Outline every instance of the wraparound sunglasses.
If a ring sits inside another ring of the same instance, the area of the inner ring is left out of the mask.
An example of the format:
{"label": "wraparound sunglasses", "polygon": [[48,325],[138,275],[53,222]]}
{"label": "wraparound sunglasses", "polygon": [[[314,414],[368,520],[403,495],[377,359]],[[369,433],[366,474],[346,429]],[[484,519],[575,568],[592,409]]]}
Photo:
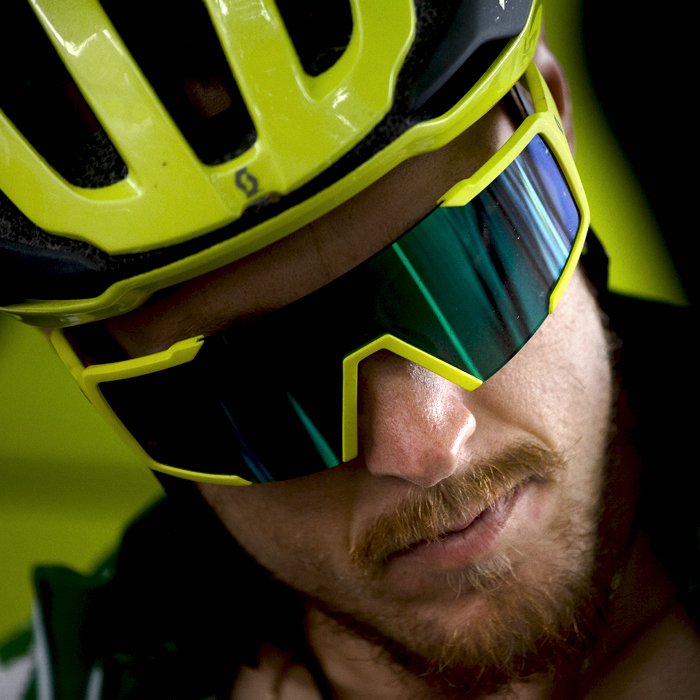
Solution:
{"label": "wraparound sunglasses", "polygon": [[285,480],[328,469],[358,456],[357,417],[358,366],[363,359],[384,349],[417,363],[467,390],[474,390],[507,363],[530,339],[561,298],[581,254],[589,219],[587,203],[552,97],[533,62],[520,81],[532,97],[531,109],[516,89],[525,117],[509,141],[474,175],[451,188],[426,218],[382,251],[324,287],[283,308],[236,325],[217,335],[187,339],[151,356],[85,367],[60,329],[51,333],[54,346],[93,405],[152,469],[191,480],[231,484]]}

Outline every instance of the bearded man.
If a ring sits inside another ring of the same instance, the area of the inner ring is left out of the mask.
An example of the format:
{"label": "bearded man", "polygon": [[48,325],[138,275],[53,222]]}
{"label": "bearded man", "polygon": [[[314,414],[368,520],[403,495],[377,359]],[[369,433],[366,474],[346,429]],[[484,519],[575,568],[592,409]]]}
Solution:
{"label": "bearded man", "polygon": [[162,481],[169,497],[130,528],[118,553],[89,579],[58,568],[39,570],[33,643],[14,697],[66,698],[313,699],[700,697],[700,649],[690,585],[695,561],[690,554],[665,560],[669,544],[692,534],[688,509],[668,515],[667,500],[683,503],[649,434],[665,445],[665,460],[676,463],[672,436],[684,432],[652,411],[675,400],[668,391],[649,384],[650,367],[662,363],[660,351],[638,328],[677,322],[671,312],[615,298],[605,290],[605,254],[588,227],[588,210],[570,151],[575,140],[566,77],[541,36],[538,0],[337,4],[332,11],[317,3],[194,2],[180,15],[132,21],[136,3],[84,0],[80,12],[51,0],[38,0],[22,26],[46,33],[63,93],[89,133],[82,149],[46,144],[31,105],[3,106],[9,163],[26,174],[30,185],[3,178],[3,266],[24,271],[2,283],[3,309],[42,328],[88,398]]}

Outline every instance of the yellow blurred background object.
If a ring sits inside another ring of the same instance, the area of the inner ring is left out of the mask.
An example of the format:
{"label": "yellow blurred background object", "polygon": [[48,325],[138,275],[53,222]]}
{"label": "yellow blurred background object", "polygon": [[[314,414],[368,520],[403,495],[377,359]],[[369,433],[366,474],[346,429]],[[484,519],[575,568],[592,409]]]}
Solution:
{"label": "yellow blurred background object", "polygon": [[87,573],[116,546],[125,524],[163,492],[159,484],[89,404],[42,332],[0,314],[0,641],[29,617],[32,595],[32,568],[39,563],[62,564]]}

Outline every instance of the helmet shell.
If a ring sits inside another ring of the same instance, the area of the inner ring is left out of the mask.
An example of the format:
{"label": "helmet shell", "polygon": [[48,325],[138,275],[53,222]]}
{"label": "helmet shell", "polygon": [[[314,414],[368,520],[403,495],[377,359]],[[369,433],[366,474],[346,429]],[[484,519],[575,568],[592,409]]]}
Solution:
{"label": "helmet shell", "polygon": [[[541,18],[539,0],[455,2],[445,35],[430,43],[430,53],[415,60],[420,15],[412,0],[351,0],[352,32],[345,50],[330,68],[312,77],[304,68],[275,2],[264,0],[252,10],[247,3],[205,0],[207,12],[255,130],[248,148],[221,163],[203,163],[120,36],[100,1],[77,0],[68,6],[60,0],[33,0],[35,15],[95,117],[126,164],[126,177],[105,186],[85,187],[66,181],[4,113],[0,112],[0,141],[6,166],[0,172],[4,226],[0,232],[0,256],[8,273],[0,293],[1,308],[26,323],[50,327],[74,325],[123,313],[143,303],[154,291],[208,272],[269,245],[344,202],[408,158],[443,146],[485,114],[520,77],[535,52]],[[454,96],[454,80],[471,60],[472,71],[495,46],[498,51],[459,94]],[[401,79],[413,56],[413,74]]]}

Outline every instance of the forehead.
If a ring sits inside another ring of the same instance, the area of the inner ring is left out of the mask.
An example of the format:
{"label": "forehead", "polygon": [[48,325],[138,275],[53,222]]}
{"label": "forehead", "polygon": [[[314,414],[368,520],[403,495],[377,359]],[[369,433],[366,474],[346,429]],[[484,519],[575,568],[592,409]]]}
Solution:
{"label": "forehead", "polygon": [[435,207],[438,199],[458,181],[470,176],[500,148],[514,130],[499,104],[470,129],[441,149],[410,159],[365,190],[322,217],[278,242],[252,255],[173,288],[158,293],[143,306],[129,313],[103,322],[109,331],[132,357],[165,350],[176,341],[202,334],[208,335],[225,328],[238,319],[283,306],[315,290],[346,272],[386,246],[414,225]]}

